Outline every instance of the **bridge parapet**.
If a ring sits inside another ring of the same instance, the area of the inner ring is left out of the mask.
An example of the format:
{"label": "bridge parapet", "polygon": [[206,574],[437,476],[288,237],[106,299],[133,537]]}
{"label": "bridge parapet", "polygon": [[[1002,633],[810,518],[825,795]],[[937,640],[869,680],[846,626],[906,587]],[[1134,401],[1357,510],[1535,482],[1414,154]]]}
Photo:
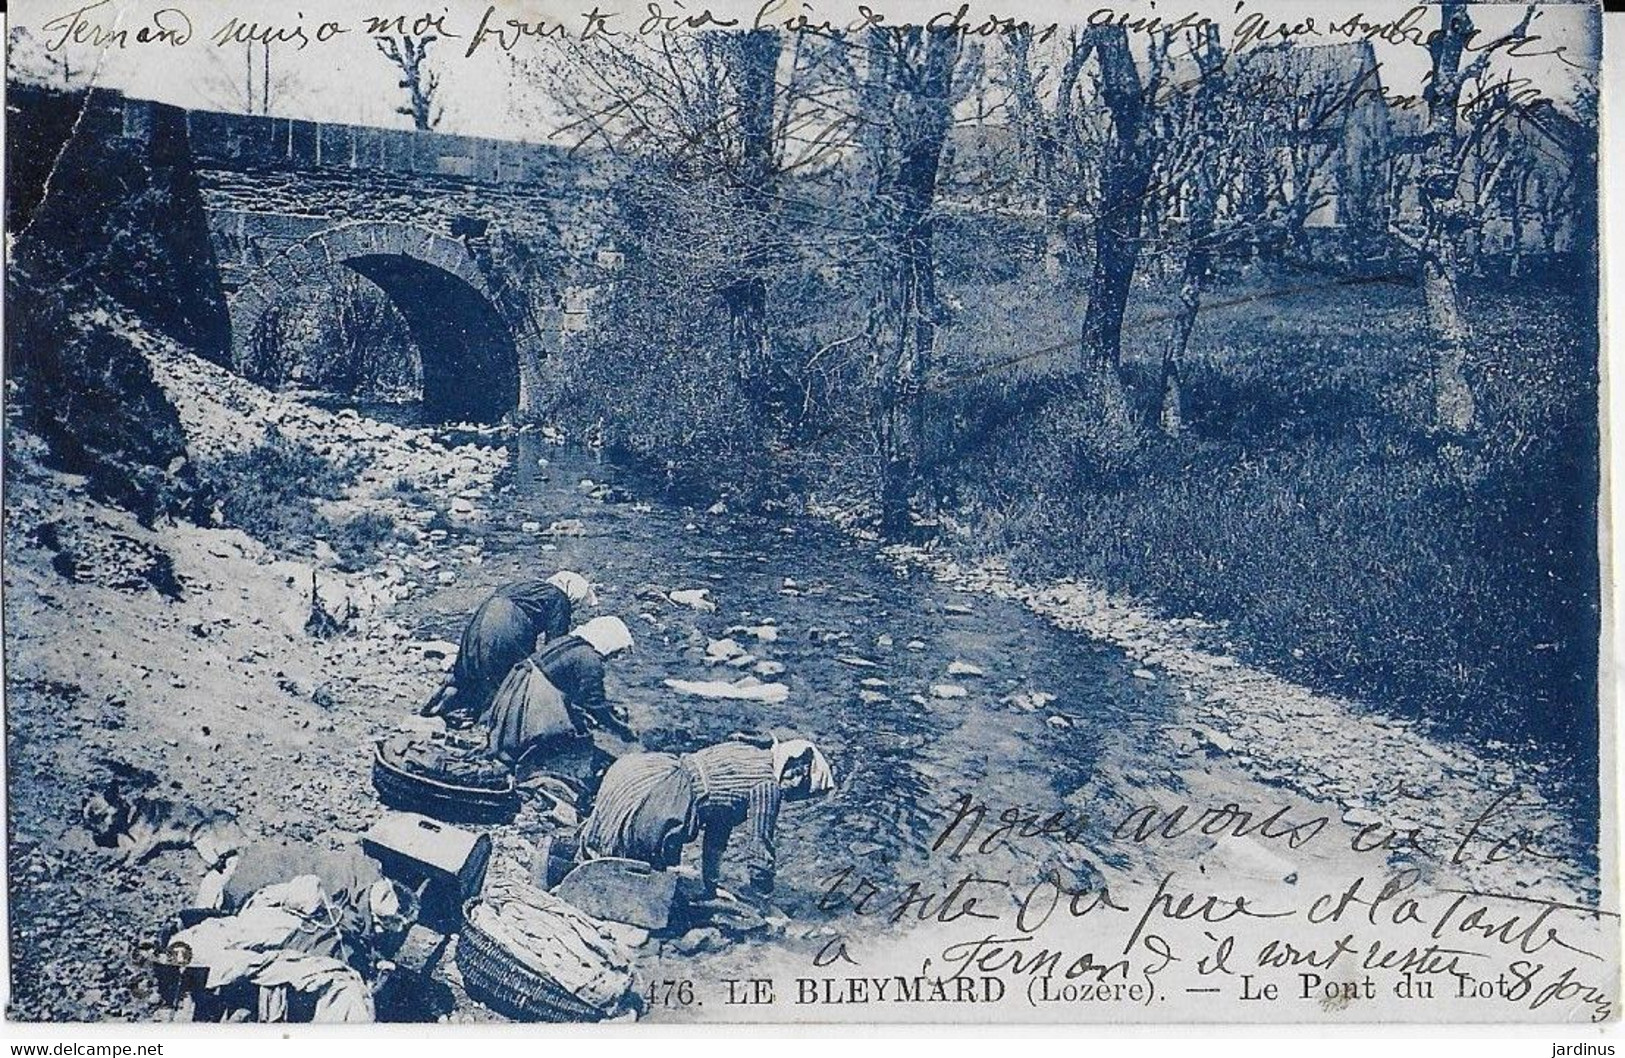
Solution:
{"label": "bridge parapet", "polygon": [[[184,112],[193,158],[199,167],[235,170],[360,170],[420,176],[447,177],[501,184],[545,183],[558,180],[560,169],[570,165],[568,155],[560,149],[538,144],[422,131],[327,123],[267,116],[189,110]],[[122,99],[124,135],[139,139],[156,124],[155,112],[166,104],[126,97]]]}

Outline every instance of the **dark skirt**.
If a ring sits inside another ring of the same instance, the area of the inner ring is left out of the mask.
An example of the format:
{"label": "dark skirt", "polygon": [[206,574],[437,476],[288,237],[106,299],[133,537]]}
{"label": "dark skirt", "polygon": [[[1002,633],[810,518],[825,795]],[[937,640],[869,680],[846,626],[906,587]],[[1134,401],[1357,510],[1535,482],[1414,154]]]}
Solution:
{"label": "dark skirt", "polygon": [[577,731],[562,693],[533,662],[526,660],[514,666],[493,697],[486,719],[489,734],[488,749],[494,755],[511,763],[518,761],[533,749],[557,739],[576,735]]}
{"label": "dark skirt", "polygon": [[[499,594],[489,599],[476,610],[463,632],[456,661],[444,685],[423,711],[429,715],[441,715],[466,723],[479,719],[489,708],[494,695],[514,666],[532,654],[540,628],[523,608]],[[455,696],[446,697],[454,686]]]}

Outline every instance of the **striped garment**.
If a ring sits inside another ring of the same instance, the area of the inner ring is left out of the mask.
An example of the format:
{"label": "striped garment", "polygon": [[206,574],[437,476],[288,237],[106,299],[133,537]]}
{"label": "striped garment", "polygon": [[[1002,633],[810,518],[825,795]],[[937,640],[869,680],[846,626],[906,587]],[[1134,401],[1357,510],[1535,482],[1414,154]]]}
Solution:
{"label": "striped garment", "polygon": [[617,759],[604,775],[590,813],[579,834],[579,854],[584,859],[615,857],[638,860],[659,868],[674,867],[680,862],[682,846],[698,835],[696,780],[677,756],[661,753],[632,753]]}
{"label": "striped garment", "polygon": [[580,835],[581,854],[586,858],[610,856],[638,859],[662,868],[677,865],[681,844],[703,834],[702,872],[706,881],[714,884],[720,871],[722,853],[736,825],[749,822],[743,849],[745,863],[752,871],[772,873],[775,857],[774,834],[781,797],[770,750],[738,742],[726,742],[680,757],[656,753],[629,754],[616,761],[606,773]]}
{"label": "striped garment", "polygon": [[[684,765],[696,779],[699,804],[698,818],[709,834],[715,832],[723,842],[732,828],[742,823],[749,823],[744,850],[745,863],[754,868],[772,871],[775,860],[774,836],[781,799],[781,789],[776,777],[771,750],[738,741],[728,741],[699,750],[682,758]],[[721,848],[717,846],[713,855],[720,856]]]}

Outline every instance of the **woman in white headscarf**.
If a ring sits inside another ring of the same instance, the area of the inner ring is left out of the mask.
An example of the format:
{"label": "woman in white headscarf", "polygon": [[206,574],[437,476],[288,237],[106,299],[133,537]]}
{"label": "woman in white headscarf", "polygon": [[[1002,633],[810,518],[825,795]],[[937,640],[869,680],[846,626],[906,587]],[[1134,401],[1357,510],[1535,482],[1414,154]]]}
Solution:
{"label": "woman in white headscarf", "polygon": [[605,661],[634,645],[629,629],[619,618],[606,616],[587,621],[568,635],[545,644],[513,667],[496,692],[484,720],[489,733],[488,747],[494,756],[515,764],[529,756],[533,765],[573,742],[590,738],[593,728],[600,728],[626,740],[635,738],[623,715],[607,702],[604,687]]}
{"label": "woman in white headscarf", "polygon": [[422,709],[423,714],[470,722],[482,715],[510,670],[543,643],[566,636],[576,607],[597,605],[596,593],[585,577],[570,571],[561,571],[544,580],[523,580],[504,585],[477,608],[463,632],[457,659],[444,684]]}
{"label": "woman in white headscarf", "polygon": [[745,825],[742,857],[753,890],[769,894],[775,885],[776,861],[775,832],[781,804],[828,795],[835,786],[828,759],[811,741],[797,738],[764,742],[739,737],[681,756],[656,753],[628,754],[613,764],[603,778],[592,810],[580,834],[581,858],[619,857],[642,861],[661,869],[679,864],[683,847],[697,837],[702,838],[702,882],[712,892],[720,879],[723,855],[736,828]]}

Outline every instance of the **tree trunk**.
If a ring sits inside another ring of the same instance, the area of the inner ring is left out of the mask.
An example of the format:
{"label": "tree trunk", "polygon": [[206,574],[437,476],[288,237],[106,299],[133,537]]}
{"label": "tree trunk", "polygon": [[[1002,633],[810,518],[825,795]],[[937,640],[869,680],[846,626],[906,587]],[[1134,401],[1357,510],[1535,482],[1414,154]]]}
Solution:
{"label": "tree trunk", "polygon": [[880,360],[877,400],[880,477],[881,530],[886,539],[902,539],[909,530],[909,502],[912,495],[917,458],[909,443],[916,434],[911,418],[915,409],[910,377],[908,321],[915,313],[911,295],[911,274],[905,268],[895,268],[886,276],[875,308],[872,335]]}
{"label": "tree trunk", "polygon": [[1519,277],[1522,271],[1522,259],[1525,234],[1524,218],[1527,193],[1527,178],[1520,172],[1514,181],[1511,198],[1511,227],[1512,243],[1509,270],[1510,277],[1515,279]]}
{"label": "tree trunk", "polygon": [[[1439,428],[1454,433],[1464,433],[1472,429],[1476,416],[1476,402],[1463,370],[1466,358],[1466,329],[1461,311],[1457,283],[1457,268],[1452,260],[1445,262],[1430,260],[1424,263],[1424,289],[1429,327],[1434,339],[1434,421]],[[1454,253],[1447,253],[1446,258],[1454,258]]]}
{"label": "tree trunk", "polygon": [[749,229],[740,268],[724,291],[737,375],[750,405],[766,413],[770,395],[771,344],[767,307],[767,284],[763,274],[768,263],[762,234],[769,211],[777,166],[772,145],[778,65],[783,45],[779,34],[772,30],[752,30],[735,37],[734,67],[741,148],[738,181]]}
{"label": "tree trunk", "polygon": [[1202,289],[1202,273],[1205,262],[1197,251],[1187,254],[1179,296],[1180,305],[1164,348],[1161,377],[1161,398],[1159,424],[1169,437],[1179,437],[1184,427],[1183,361],[1200,305]]}
{"label": "tree trunk", "polygon": [[1190,174],[1186,256],[1182,268],[1179,304],[1163,353],[1160,393],[1159,425],[1169,437],[1178,437],[1184,429],[1184,359],[1200,305],[1207,273],[1216,213],[1218,180],[1214,168],[1221,153],[1216,142],[1217,122],[1212,109],[1216,98],[1226,90],[1224,71],[1225,55],[1219,43],[1217,26],[1213,26],[1193,52],[1203,77],[1190,102],[1188,134],[1195,138],[1196,158]]}
{"label": "tree trunk", "polygon": [[1103,220],[1096,227],[1094,261],[1088,287],[1088,301],[1080,337],[1086,379],[1092,394],[1099,403],[1098,411],[1111,421],[1127,426],[1129,420],[1128,401],[1120,371],[1122,326],[1138,255],[1137,236],[1131,237],[1115,223]]}
{"label": "tree trunk", "polygon": [[1420,188],[1420,201],[1424,230],[1422,250],[1424,291],[1428,323],[1433,346],[1434,427],[1456,435],[1472,430],[1476,419],[1476,403],[1463,371],[1466,358],[1466,330],[1459,294],[1460,261],[1457,242],[1461,225],[1460,168],[1454,156],[1458,145],[1458,106],[1464,77],[1460,65],[1465,46],[1474,31],[1470,17],[1462,0],[1449,0],[1441,5],[1441,29],[1429,45],[1433,72],[1424,93],[1428,103],[1429,139]]}
{"label": "tree trunk", "polygon": [[1080,353],[1086,378],[1103,416],[1126,427],[1131,419],[1120,370],[1122,325],[1140,249],[1143,221],[1143,200],[1150,178],[1151,153],[1146,142],[1146,113],[1140,80],[1128,45],[1126,32],[1120,25],[1092,31],[1101,73],[1102,95],[1111,116],[1112,129],[1101,160],[1101,212],[1094,226],[1094,259],[1088,286],[1088,302],[1080,334]]}
{"label": "tree trunk", "polygon": [[958,48],[957,35],[911,28],[891,46],[903,50],[882,67],[890,89],[888,110],[896,123],[894,145],[882,161],[876,195],[876,229],[882,260],[880,289],[871,309],[869,330],[877,376],[876,430],[880,460],[881,530],[888,539],[901,539],[910,533],[910,501],[916,489],[925,436],[925,383],[934,347],[936,310],[933,235],[930,213],[936,190],[942,151],[952,113],[952,76]]}

